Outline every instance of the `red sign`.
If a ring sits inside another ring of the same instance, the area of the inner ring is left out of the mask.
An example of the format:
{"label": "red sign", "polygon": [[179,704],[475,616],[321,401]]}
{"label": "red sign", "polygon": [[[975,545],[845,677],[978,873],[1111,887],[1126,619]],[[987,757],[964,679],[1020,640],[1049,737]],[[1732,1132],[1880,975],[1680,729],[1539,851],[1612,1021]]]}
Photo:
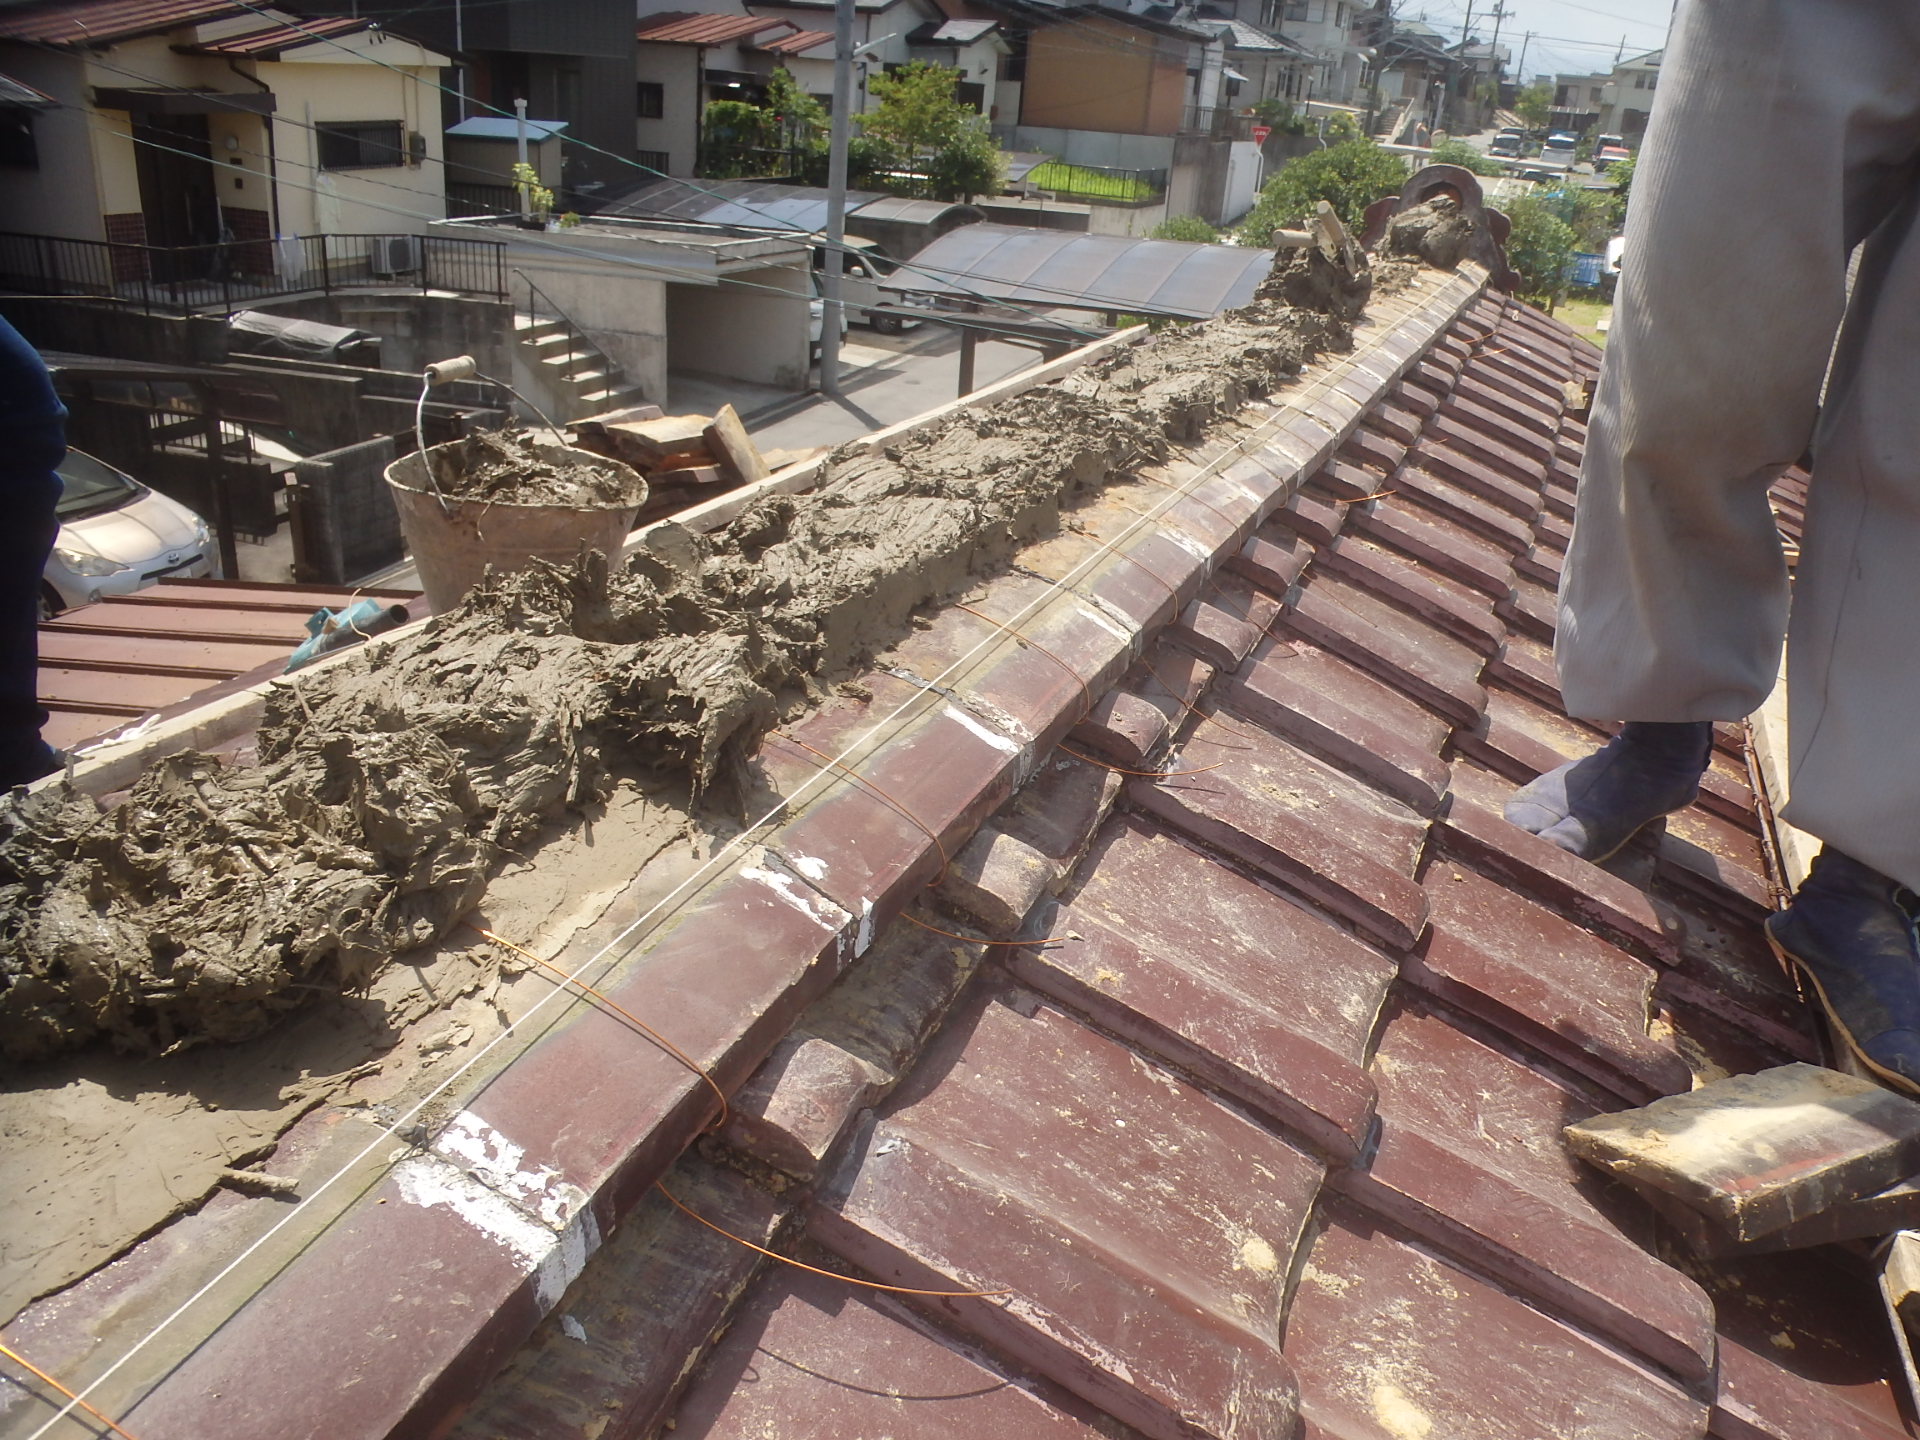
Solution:
{"label": "red sign", "polygon": [[1271,132],[1271,126],[1257,124],[1250,127],[1250,131],[1253,141],[1257,144],[1263,145]]}

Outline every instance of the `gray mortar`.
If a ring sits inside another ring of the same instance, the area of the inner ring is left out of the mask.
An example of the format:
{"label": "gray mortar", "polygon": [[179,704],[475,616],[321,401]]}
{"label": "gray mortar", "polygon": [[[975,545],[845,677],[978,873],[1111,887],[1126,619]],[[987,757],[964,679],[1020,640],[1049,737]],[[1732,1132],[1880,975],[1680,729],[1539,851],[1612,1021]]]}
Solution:
{"label": "gray mortar", "polygon": [[1263,394],[1321,349],[1345,346],[1371,280],[1312,249],[1284,256],[1252,306],[1091,363],[1064,381],[989,407],[967,408],[878,454],[844,450],[829,460],[815,492],[765,497],[709,538],[670,526],[623,570],[596,554],[487,581],[457,610],[410,634],[274,689],[253,765],[229,765],[191,751],[155,763],[110,811],[62,785],[0,803],[0,1054],[18,1062],[98,1040],[147,1053],[256,1034],[316,990],[360,987],[395,954],[439,940],[478,902],[501,854],[548,819],[603,796],[620,771],[646,772],[689,790],[695,811],[742,793],[746,755],[772,722],[900,635],[915,610],[1003,567],[1019,545],[1054,531],[1062,510]]}

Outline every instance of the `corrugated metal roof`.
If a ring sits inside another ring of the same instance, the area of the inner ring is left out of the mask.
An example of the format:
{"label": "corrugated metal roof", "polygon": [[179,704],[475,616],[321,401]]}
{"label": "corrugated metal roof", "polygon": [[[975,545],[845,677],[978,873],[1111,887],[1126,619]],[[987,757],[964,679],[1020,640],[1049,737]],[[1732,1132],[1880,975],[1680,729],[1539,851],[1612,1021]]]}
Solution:
{"label": "corrugated metal roof", "polygon": [[56,106],[57,102],[50,96],[35,88],[4,74],[0,74],[0,104],[28,108],[46,108]]}
{"label": "corrugated metal roof", "polygon": [[[488,117],[474,117],[447,127],[445,134],[460,138],[517,139],[519,122],[516,118]],[[529,119],[525,122],[528,138],[533,141],[542,141],[566,129],[569,122],[561,120],[541,120]]]}
{"label": "corrugated metal roof", "polygon": [[636,32],[638,40],[643,42],[706,46],[730,43],[771,30],[791,27],[791,22],[761,17],[678,13],[646,17]]}
{"label": "corrugated metal roof", "polygon": [[0,12],[0,39],[69,46],[98,46],[213,19],[247,13],[245,8],[229,0],[82,0],[78,3],[37,4]]}
{"label": "corrugated metal roof", "polygon": [[955,19],[942,22],[931,22],[918,28],[908,35],[908,44],[915,46],[963,46],[971,44],[996,30],[1000,22],[989,19]]}
{"label": "corrugated metal roof", "polygon": [[[43,732],[49,744],[69,750],[151,714],[212,698],[211,691],[255,683],[281,673],[291,652],[307,638],[306,621],[320,607],[338,609],[349,600],[350,591],[219,581],[163,581],[133,595],[111,596],[71,610],[39,626],[39,696],[50,717]],[[417,591],[358,591],[361,597],[408,605],[417,616],[426,610]]]}
{"label": "corrugated metal roof", "polygon": [[347,34],[374,28],[374,22],[351,17],[327,17],[277,25],[193,46],[194,53],[261,58],[271,58],[284,51]]}
{"label": "corrugated metal roof", "polygon": [[[706,181],[661,180],[611,198],[597,210],[599,215],[732,226],[759,229],[792,229],[816,234],[826,227],[828,193],[825,189],[754,180]],[[847,212],[869,218],[932,225],[958,207],[948,202],[906,199],[876,192],[850,191]]]}
{"label": "corrugated metal roof", "polygon": [[832,43],[833,33],[819,30],[799,30],[789,34],[776,36],[768,40],[755,43],[754,48],[784,55],[798,55],[822,45]]}
{"label": "corrugated metal roof", "polygon": [[1274,252],[1241,247],[1082,234],[985,223],[960,227],[934,240],[914,257],[912,270],[896,278],[901,287],[922,293],[989,297],[1003,301],[1198,319],[1248,303],[1271,267]]}

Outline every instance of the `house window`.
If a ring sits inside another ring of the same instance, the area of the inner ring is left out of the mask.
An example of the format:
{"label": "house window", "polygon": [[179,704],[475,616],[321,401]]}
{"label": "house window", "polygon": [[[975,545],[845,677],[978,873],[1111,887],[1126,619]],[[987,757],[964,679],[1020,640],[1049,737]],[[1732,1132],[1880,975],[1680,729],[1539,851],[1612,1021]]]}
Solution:
{"label": "house window", "polygon": [[639,150],[635,153],[638,164],[645,169],[656,172],[661,175],[666,175],[670,167],[670,156],[668,152],[662,151]]}
{"label": "house window", "polygon": [[1348,20],[1348,6],[1344,3],[1339,3],[1336,8],[1336,17],[1335,22],[1336,28],[1343,29],[1347,28]]}
{"label": "house window", "polygon": [[399,121],[375,122],[322,122],[315,125],[319,167],[323,170],[340,170],[399,166],[406,161],[403,128]]}
{"label": "house window", "polygon": [[1285,8],[1284,19],[1289,21],[1304,22],[1308,20],[1308,8],[1309,0],[1285,0]]}
{"label": "house window", "polygon": [[639,81],[636,88],[637,112],[638,117],[644,119],[659,119],[664,117],[664,85],[659,82]]}
{"label": "house window", "polygon": [[0,107],[0,168],[10,168],[35,170],[39,168],[33,125],[33,111],[25,107]]}

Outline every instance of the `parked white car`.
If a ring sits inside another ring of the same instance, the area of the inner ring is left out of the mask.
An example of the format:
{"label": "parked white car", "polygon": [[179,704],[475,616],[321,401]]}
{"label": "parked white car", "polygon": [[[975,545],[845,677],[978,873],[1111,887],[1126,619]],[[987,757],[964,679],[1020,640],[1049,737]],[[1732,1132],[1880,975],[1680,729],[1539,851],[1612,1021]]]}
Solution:
{"label": "parked white car", "polygon": [[58,468],[64,487],[57,514],[62,524],[43,574],[41,605],[43,617],[90,602],[105,594],[129,594],[167,577],[204,578],[218,574],[217,554],[207,524],[194,512],[85,452],[70,450]]}

